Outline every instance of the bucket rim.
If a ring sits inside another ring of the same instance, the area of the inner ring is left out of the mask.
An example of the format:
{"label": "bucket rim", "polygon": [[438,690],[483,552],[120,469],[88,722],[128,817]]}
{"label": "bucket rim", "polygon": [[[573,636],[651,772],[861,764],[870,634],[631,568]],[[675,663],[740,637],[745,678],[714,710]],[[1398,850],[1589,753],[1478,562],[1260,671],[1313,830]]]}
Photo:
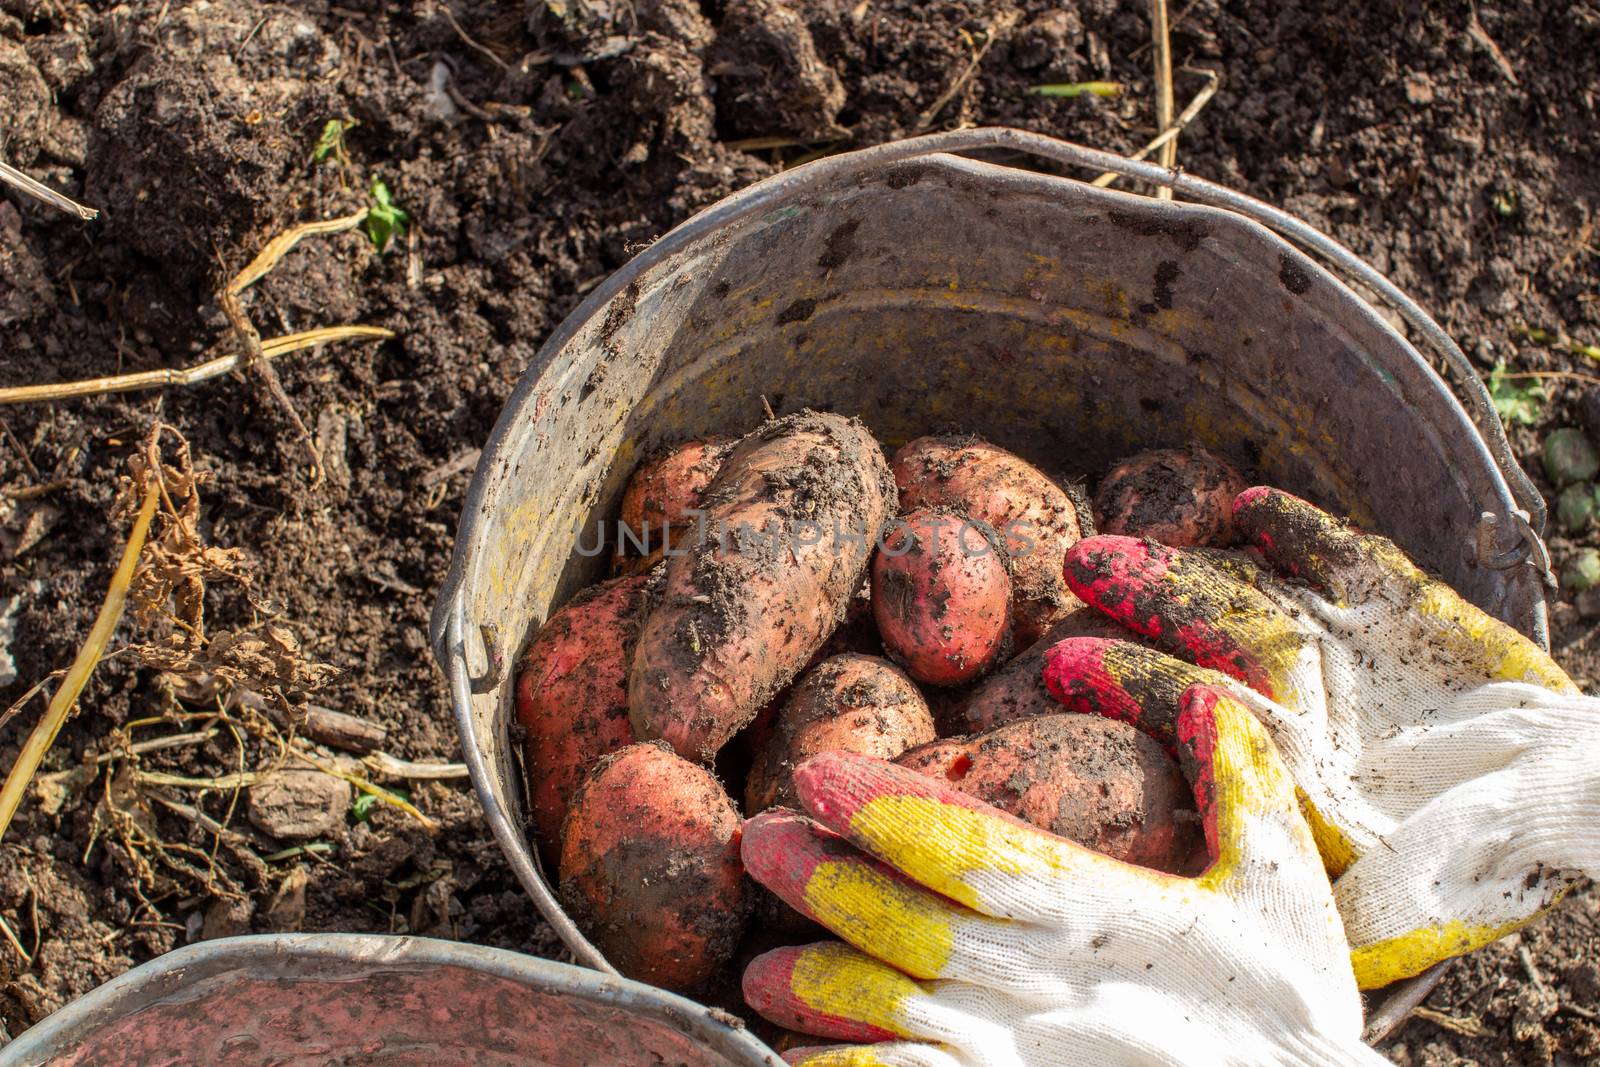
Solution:
{"label": "bucket rim", "polygon": [[258,977],[292,980],[338,979],[336,970],[323,975],[311,973],[318,964],[375,971],[456,967],[503,978],[532,989],[577,997],[590,1002],[650,1016],[711,1048],[734,1063],[781,1067],[782,1061],[735,1018],[681,996],[630,979],[519,952],[464,942],[400,935],[329,932],[247,935],[206,941],[171,951],[132,969],[79,997],[22,1033],[0,1050],[0,1067],[37,1067],[67,1051],[77,1036],[163,1002],[182,999],[187,991],[209,978],[235,970]]}
{"label": "bucket rim", "polygon": [[[920,136],[829,156],[762,179],[719,200],[681,222],[608,277],[560,322],[519,376],[483,446],[463,501],[449,565],[430,616],[430,643],[441,666],[448,669],[447,633],[453,609],[458,608],[474,549],[488,524],[484,506],[489,470],[534,393],[535,385],[554,358],[600,310],[646,273],[710,232],[768,208],[774,201],[791,198],[845,175],[928,157],[991,149],[1006,149],[1083,168],[1099,169],[1175,190],[1193,198],[1193,202],[1157,201],[1165,210],[1206,214],[1217,211],[1264,229],[1266,237],[1316,252],[1324,269],[1331,263],[1382,297],[1458,375],[1467,404],[1403,335],[1385,320],[1380,324],[1415,354],[1436,389],[1467,414],[1468,439],[1492,473],[1491,487],[1501,514],[1485,516],[1479,535],[1512,532],[1518,540],[1494,561],[1495,570],[1531,563],[1548,585],[1555,584],[1542,536],[1548,510],[1542,496],[1515,460],[1485,385],[1457,344],[1421,306],[1351,250],[1286,211],[1222,185],[1183,172],[1041,134],[1007,127],[977,127]],[[1541,594],[1532,622],[1533,636],[1543,647],[1548,645],[1546,606]],[[484,660],[494,660],[499,650],[492,635],[482,635]],[[1108,189],[1107,193],[1127,196],[1151,208],[1150,198]],[[1090,184],[1074,177],[1039,174],[1058,181]],[[1370,301],[1352,292],[1361,303],[1375,312]]]}

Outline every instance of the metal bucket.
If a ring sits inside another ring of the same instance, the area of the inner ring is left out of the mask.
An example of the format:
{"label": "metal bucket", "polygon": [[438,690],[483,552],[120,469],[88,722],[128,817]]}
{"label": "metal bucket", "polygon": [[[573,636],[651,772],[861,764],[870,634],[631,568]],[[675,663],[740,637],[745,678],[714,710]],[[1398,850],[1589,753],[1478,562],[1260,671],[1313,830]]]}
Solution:
{"label": "metal bucket", "polygon": [[671,1063],[697,1067],[781,1067],[781,1060],[731,1018],[654,988],[595,971],[483,946],[417,938],[350,934],[296,934],[229,938],[182,948],[136,968],[63,1008],[0,1050],[0,1067],[169,1067],[176,1064],[212,1064],[233,1067],[315,1067],[335,1063],[397,1067],[428,1064],[486,1067],[573,1067]]}
{"label": "metal bucket", "polygon": [[[532,899],[582,963],[610,970],[560,908],[527,838],[518,756],[509,740],[514,654],[557,605],[600,576],[602,559],[575,552],[613,512],[636,461],[659,444],[714,431],[742,432],[760,421],[763,397],[780,413],[808,406],[858,415],[890,446],[940,427],[977,431],[1054,472],[1088,474],[1137,449],[1197,442],[1229,455],[1264,481],[1295,491],[1391,536],[1480,607],[1545,642],[1543,501],[1513,461],[1485,390],[1460,350],[1416,304],[1337,243],[1273,207],[1188,175],[1017,130],[973,129],[915,139],[824,159],[758,183],[681,224],[603,284],[559,327],[518,383],[485,448],[467,497],[451,568],[432,615],[433,647],[448,678],[465,757],[496,838]],[[1160,201],[995,162],[1030,156],[1170,186],[1192,202]],[[1477,425],[1426,359],[1366,301],[1273,229],[1379,295],[1455,375]],[[1384,1032],[1413,1007],[1438,976],[1415,979],[1373,1000],[1369,1034]]]}

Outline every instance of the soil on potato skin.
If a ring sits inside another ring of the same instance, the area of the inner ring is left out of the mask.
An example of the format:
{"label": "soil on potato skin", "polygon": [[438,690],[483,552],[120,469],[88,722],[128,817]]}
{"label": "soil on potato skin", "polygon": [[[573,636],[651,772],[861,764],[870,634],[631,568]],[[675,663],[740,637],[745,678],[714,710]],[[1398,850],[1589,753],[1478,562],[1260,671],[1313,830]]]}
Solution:
{"label": "soil on potato skin", "polygon": [[[812,148],[740,148],[738,138],[850,139],[853,146],[965,122],[1012,124],[1127,153],[1152,136],[1149,27],[1142,3],[981,0],[636,1],[563,5],[482,0],[442,4],[136,0],[120,4],[0,0],[0,144],[7,159],[106,211],[89,226],[8,193],[0,199],[0,367],[7,385],[194,364],[225,330],[214,291],[285,224],[354,211],[374,177],[387,184],[415,227],[383,256],[357,233],[308,241],[247,295],[247,309],[265,336],[351,321],[391,327],[399,338],[279,359],[283,388],[325,455],[326,479],[312,485],[297,428],[251,379],[5,410],[0,487],[55,486],[38,497],[0,500],[0,598],[17,597],[9,645],[18,672],[0,702],[71,660],[100,602],[125,533],[105,517],[130,449],[158,414],[184,431],[214,481],[204,492],[208,536],[247,551],[259,590],[314,655],[343,671],[316,699],[384,724],[396,756],[450,758],[457,744],[424,632],[471,466],[450,465],[481,444],[516,377],[555,324],[601,279],[677,221]],[[1498,359],[1518,370],[1584,370],[1577,358],[1516,333],[1523,325],[1600,341],[1595,241],[1600,15],[1592,3],[1414,2],[1399,5],[1202,0],[1175,9],[1175,60],[1222,71],[1225,85],[1179,143],[1183,167],[1288,208],[1351,247],[1426,305],[1485,371]],[[0,911],[34,953],[31,965],[0,945],[0,1018],[11,1035],[99,983],[200,933],[274,928],[268,906],[293,862],[238,877],[250,904],[222,907],[192,884],[147,894],[83,801],[48,816],[30,801],[0,847]],[[414,800],[442,826],[433,836],[381,805],[306,868],[302,930],[408,930],[560,955],[489,839],[472,796],[460,783],[419,787]],[[1459,1023],[1411,1020],[1387,1048],[1400,1063],[1568,1063],[1600,1054],[1600,1026],[1579,1011],[1600,994],[1600,898],[1590,889],[1513,939],[1460,964],[1428,1004]],[[103,665],[44,768],[60,772],[99,752],[110,730],[169,706],[151,675],[115,658]],[[1600,684],[1594,629],[1565,599],[1553,609],[1556,652],[1583,686]],[[146,766],[197,777],[235,770],[236,753],[221,741],[149,756]],[[1536,424],[1513,432],[1529,471],[1544,432],[1576,421],[1576,387],[1557,380]],[[1121,98],[1028,96],[1034,83],[1120,81]],[[310,158],[327,120],[350,119],[346,164]],[[946,105],[929,112],[966,69],[978,33],[1016,18]],[[0,728],[0,765],[10,766],[38,705]],[[210,844],[163,808],[152,816],[165,841]],[[209,616],[215,628],[250,624],[248,608],[220,600]],[[263,855],[281,846],[236,821]],[[1201,82],[1180,74],[1180,102]],[[225,794],[201,802],[220,817]],[[1578,546],[1557,538],[1557,561]]]}

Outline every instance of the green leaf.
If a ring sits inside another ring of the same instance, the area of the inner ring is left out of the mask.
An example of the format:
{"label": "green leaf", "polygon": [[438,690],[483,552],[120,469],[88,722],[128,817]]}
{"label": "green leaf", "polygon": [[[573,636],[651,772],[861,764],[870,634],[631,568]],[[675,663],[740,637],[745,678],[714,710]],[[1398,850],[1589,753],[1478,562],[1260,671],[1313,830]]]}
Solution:
{"label": "green leaf", "polygon": [[1527,426],[1535,424],[1548,397],[1544,385],[1537,379],[1519,379],[1508,376],[1504,362],[1498,362],[1488,376],[1487,386],[1494,408],[1505,423]]}
{"label": "green leaf", "polygon": [[338,149],[343,137],[345,126],[339,119],[330,119],[325,125],[314,150],[313,157],[314,161],[321,162]]}
{"label": "green leaf", "polygon": [[381,179],[374,177],[370,189],[371,201],[366,222],[366,231],[379,253],[385,252],[391,239],[406,232],[410,217],[408,213],[393,203],[389,189]]}
{"label": "green leaf", "polygon": [[1086,94],[1104,97],[1115,97],[1123,90],[1120,83],[1096,81],[1094,82],[1042,84],[1031,87],[1027,90],[1030,94],[1050,97],[1071,98]]}
{"label": "green leaf", "polygon": [[[356,821],[360,822],[365,821],[370,817],[374,804],[382,803],[377,796],[370,793],[362,792],[355,799],[352,805],[351,812]],[[403,800],[410,802],[410,795],[406,790],[395,788],[387,791]]]}

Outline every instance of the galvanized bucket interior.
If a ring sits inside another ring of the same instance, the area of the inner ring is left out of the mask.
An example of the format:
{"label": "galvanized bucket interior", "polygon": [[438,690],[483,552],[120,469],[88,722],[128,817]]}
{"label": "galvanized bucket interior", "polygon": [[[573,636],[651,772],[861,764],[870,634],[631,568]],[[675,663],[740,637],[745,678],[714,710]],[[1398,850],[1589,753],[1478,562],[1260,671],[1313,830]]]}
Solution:
{"label": "galvanized bucket interior", "polygon": [[672,1063],[695,1067],[781,1067],[781,1061],[746,1031],[688,1001],[630,981],[505,950],[429,939],[351,934],[300,934],[241,937],[201,943],[158,957],[77,1000],[0,1049],[0,1067],[170,1067],[175,1064],[228,1065],[232,1067],[320,1067],[337,1062],[382,1067],[471,1064],[480,1067],[571,1067]]}
{"label": "galvanized bucket interior", "polygon": [[[744,432],[761,419],[764,401],[780,413],[810,406],[860,416],[888,447],[936,429],[976,431],[1065,478],[1093,475],[1137,449],[1199,443],[1230,456],[1257,479],[1292,490],[1390,536],[1489,612],[1542,639],[1545,601],[1535,568],[1478,566],[1475,538],[1482,513],[1512,517],[1526,479],[1509,463],[1497,423],[1481,432],[1418,350],[1333,274],[1239,210],[1265,218],[1308,243],[1339,247],[1265,206],[1191,178],[1015,130],[956,133],[834,157],[760,183],[683,224],[599,288],[561,327],[517,386],[484,452],[462,518],[452,570],[434,614],[434,642],[451,684],[465,753],[495,833],[524,884],[582,962],[606,965],[559,910],[526,837],[519,771],[507,736],[515,655],[541,621],[574,592],[602,576],[603,558],[575,552],[613,512],[636,461],[658,445],[709,432]],[[1076,180],[938,151],[994,148],[1125,170],[1237,210],[1101,190]],[[1362,264],[1350,270],[1383,293],[1394,289]],[[1416,306],[1398,296],[1408,317],[1444,337]],[[1488,406],[1473,378],[1475,409]]]}

